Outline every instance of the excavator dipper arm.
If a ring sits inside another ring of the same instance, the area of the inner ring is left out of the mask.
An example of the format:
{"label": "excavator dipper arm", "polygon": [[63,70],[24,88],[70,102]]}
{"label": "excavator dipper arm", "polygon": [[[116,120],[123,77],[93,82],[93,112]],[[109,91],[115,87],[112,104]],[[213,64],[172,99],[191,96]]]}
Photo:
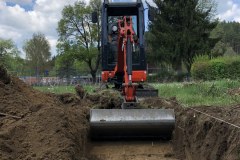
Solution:
{"label": "excavator dipper arm", "polygon": [[124,16],[122,20],[119,20],[118,33],[118,43],[117,60],[117,64],[115,70],[115,74],[120,72],[124,72],[124,79],[125,83],[123,83],[122,90],[122,94],[125,95],[125,105],[123,103],[123,107],[126,106],[131,107],[136,107],[136,104],[132,104],[133,102],[138,103],[137,98],[133,96],[136,95],[136,91],[137,85],[136,83],[132,83],[132,77],[131,79],[132,73],[132,46],[134,46],[134,43],[133,38],[134,32],[132,28],[132,21],[131,16]]}

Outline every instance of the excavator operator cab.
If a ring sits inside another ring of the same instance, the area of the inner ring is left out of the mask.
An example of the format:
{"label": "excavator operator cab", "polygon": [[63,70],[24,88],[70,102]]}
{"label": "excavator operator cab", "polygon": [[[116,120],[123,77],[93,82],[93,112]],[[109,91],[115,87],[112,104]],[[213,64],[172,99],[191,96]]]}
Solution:
{"label": "excavator operator cab", "polygon": [[[102,71],[114,71],[117,61],[118,38],[118,20],[123,18],[125,16],[131,16],[132,20],[132,28],[136,34],[132,35],[135,42],[135,51],[132,55],[132,70],[146,70],[145,46],[145,39],[144,34],[145,30],[144,15],[144,10],[143,5],[141,0],[137,0],[136,2],[111,2],[107,0],[104,0],[101,13],[102,13],[101,25],[102,25],[102,35],[101,39],[102,45]],[[93,14],[93,21],[97,19],[97,14]]]}
{"label": "excavator operator cab", "polygon": [[[108,21],[107,40],[108,38],[107,49],[107,58],[108,56],[107,63],[109,65],[116,65],[117,63],[117,57],[118,39],[118,35],[119,19],[121,19],[122,20],[124,16],[113,16],[109,15],[107,19]],[[130,15],[132,22],[132,28],[135,33],[133,36],[133,37],[135,44],[135,51],[132,56],[132,61],[133,65],[135,65],[139,64],[140,60],[139,58],[140,53],[139,48],[140,48],[139,43],[139,39],[137,35],[138,26],[137,25],[137,15]]]}

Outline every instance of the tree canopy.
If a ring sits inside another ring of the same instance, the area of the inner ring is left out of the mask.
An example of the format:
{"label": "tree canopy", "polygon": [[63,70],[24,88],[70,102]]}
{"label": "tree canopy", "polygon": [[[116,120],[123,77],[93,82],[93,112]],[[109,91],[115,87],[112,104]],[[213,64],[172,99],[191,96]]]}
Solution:
{"label": "tree canopy", "polygon": [[161,0],[163,1],[154,0],[154,2],[157,6],[157,8],[152,7],[148,4],[149,8],[154,9],[155,13],[155,20],[149,24],[148,28],[151,34],[151,38],[147,40],[148,44],[151,45],[152,52],[156,55],[152,59],[152,61],[157,61],[161,60],[171,64],[176,71],[181,65],[183,61],[186,66],[189,72],[190,70],[193,58],[195,55],[204,54],[210,54],[212,49],[215,45],[221,38],[210,38],[210,34],[213,29],[217,26],[218,22],[217,20],[213,21],[209,20],[211,19],[209,15],[212,10],[203,11],[197,8],[198,0]]}
{"label": "tree canopy", "polygon": [[51,54],[50,50],[51,48],[50,44],[46,38],[44,34],[40,33],[34,34],[36,33],[34,33],[32,38],[24,41],[23,50],[26,54],[26,59],[28,60],[29,66],[33,69],[37,68],[38,71],[42,71],[45,70],[47,66],[47,62],[51,60]]}
{"label": "tree canopy", "polygon": [[94,11],[98,11],[100,21],[101,19],[101,14],[99,10],[101,9],[101,0],[90,0],[89,6],[83,1],[78,1],[73,4],[75,5],[69,5],[64,7],[62,11],[62,19],[58,22],[58,26],[57,30],[59,35],[59,41],[58,48],[67,47],[65,42],[69,43],[70,47],[66,57],[76,59],[80,62],[85,62],[88,66],[94,79],[95,79],[97,70],[99,66],[101,59],[101,41],[100,43],[101,37],[101,25],[99,21],[95,24],[91,22],[91,13]]}
{"label": "tree canopy", "polygon": [[6,67],[11,70],[13,67],[14,63],[10,63],[13,62],[15,60],[16,63],[17,57],[18,59],[21,53],[18,49],[16,45],[13,41],[12,39],[5,39],[0,37],[0,63],[4,64],[5,66]]}

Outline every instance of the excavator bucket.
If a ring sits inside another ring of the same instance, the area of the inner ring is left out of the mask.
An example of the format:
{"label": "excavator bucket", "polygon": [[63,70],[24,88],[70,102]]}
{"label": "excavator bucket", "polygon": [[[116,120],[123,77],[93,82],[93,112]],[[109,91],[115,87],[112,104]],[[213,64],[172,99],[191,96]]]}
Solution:
{"label": "excavator bucket", "polygon": [[91,138],[115,138],[138,137],[156,137],[171,138],[172,133],[174,129],[175,123],[175,115],[173,109],[91,109],[90,114],[90,122]]}

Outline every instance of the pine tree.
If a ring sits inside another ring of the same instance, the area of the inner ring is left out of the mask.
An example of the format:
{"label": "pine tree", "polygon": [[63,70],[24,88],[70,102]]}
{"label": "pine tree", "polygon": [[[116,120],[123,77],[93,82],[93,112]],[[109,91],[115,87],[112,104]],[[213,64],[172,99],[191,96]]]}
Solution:
{"label": "pine tree", "polygon": [[176,70],[181,67],[182,61],[186,66],[188,71],[190,71],[193,58],[195,55],[206,54],[210,54],[212,49],[215,45],[221,38],[209,38],[211,31],[217,26],[218,22],[217,20],[211,22],[209,14],[212,10],[210,9],[205,12],[201,10],[197,9],[198,0],[161,0],[153,0],[157,7],[156,9],[148,4],[149,8],[155,9],[155,20],[149,24],[148,28],[150,32],[154,35],[148,42],[152,47],[153,52],[155,52],[155,59],[157,60],[161,59],[173,65],[171,66]]}

